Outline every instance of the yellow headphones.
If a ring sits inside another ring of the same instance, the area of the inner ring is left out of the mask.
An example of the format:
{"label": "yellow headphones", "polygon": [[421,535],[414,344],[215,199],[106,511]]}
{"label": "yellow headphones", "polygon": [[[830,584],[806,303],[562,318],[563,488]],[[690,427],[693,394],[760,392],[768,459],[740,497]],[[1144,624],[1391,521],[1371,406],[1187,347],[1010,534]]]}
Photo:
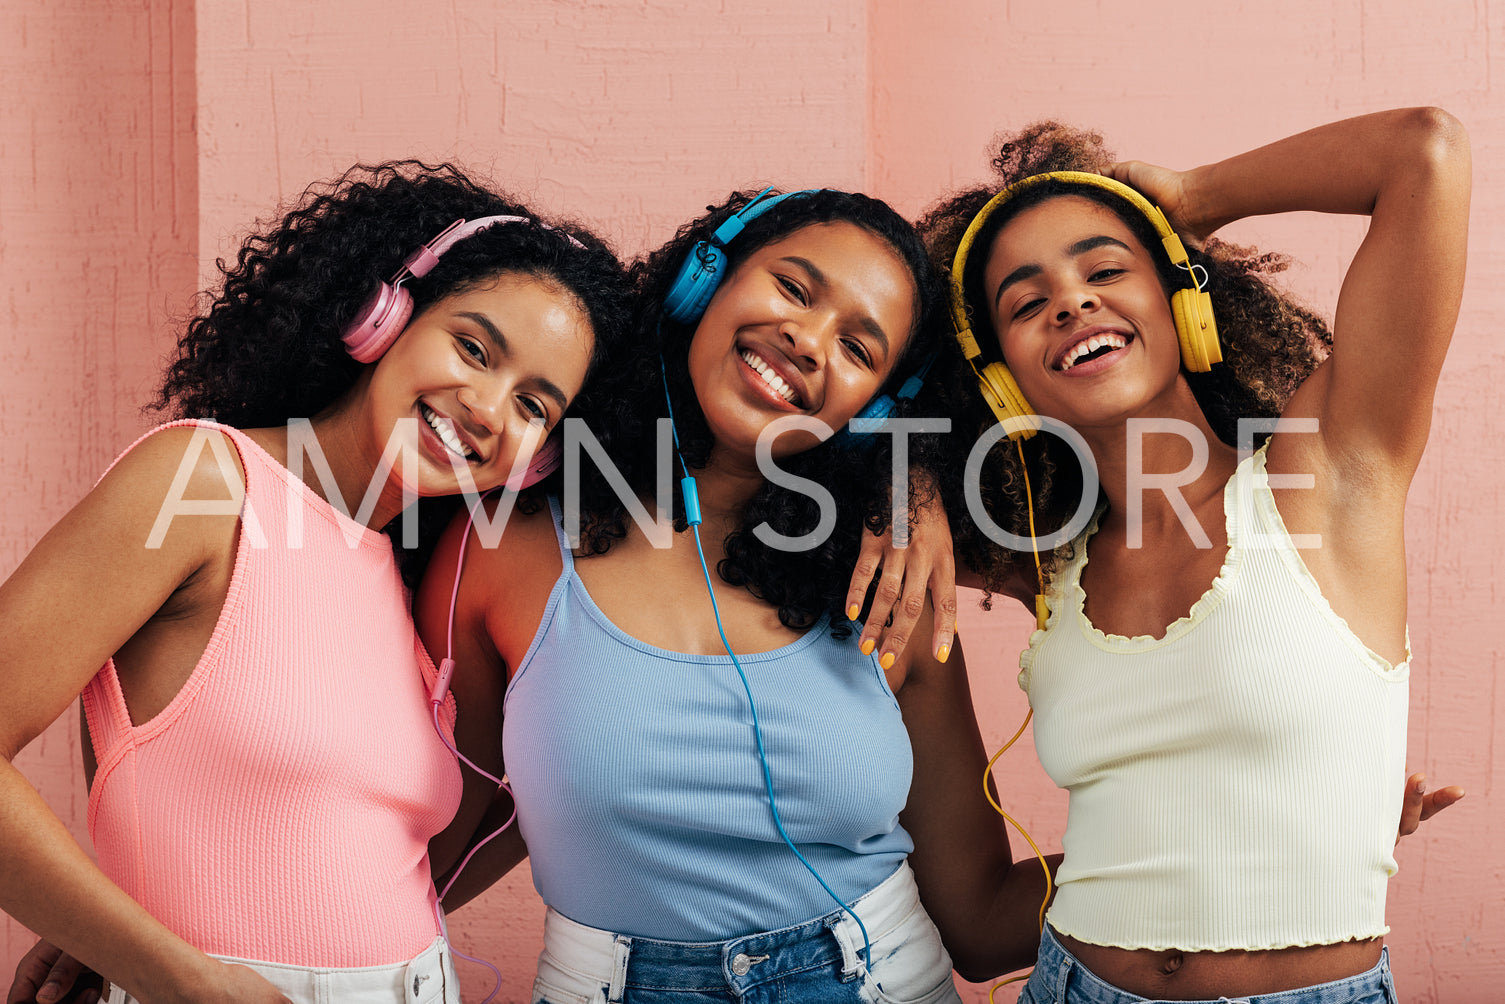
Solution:
{"label": "yellow headphones", "polygon": [[982,396],[1000,422],[1016,421],[1008,436],[1015,441],[1033,436],[1040,426],[1010,371],[1002,361],[989,362],[978,368],[981,351],[970,325],[963,283],[967,259],[979,232],[997,209],[1028,188],[1052,180],[1098,188],[1119,196],[1140,211],[1159,235],[1171,262],[1189,275],[1191,286],[1173,292],[1170,302],[1184,365],[1190,372],[1206,372],[1222,358],[1210,296],[1205,290],[1205,277],[1199,281],[1196,270],[1202,267],[1191,265],[1185,247],[1160,210],[1132,188],[1106,176],[1086,172],[1062,171],[1031,176],[1011,185],[989,200],[971,221],[958,246],[951,270],[951,310],[956,337],[979,382]]}

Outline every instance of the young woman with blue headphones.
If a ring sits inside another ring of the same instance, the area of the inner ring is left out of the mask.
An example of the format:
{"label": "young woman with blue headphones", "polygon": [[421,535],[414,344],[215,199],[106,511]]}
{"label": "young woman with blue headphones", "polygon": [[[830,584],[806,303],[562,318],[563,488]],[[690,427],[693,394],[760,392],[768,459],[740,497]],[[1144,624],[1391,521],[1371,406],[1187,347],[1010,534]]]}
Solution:
{"label": "young woman with blue headphones", "polygon": [[[1042,765],[1071,796],[1062,867],[1024,1001],[1246,1000],[1273,1003],[1396,1000],[1381,940],[1405,760],[1408,659],[1403,507],[1428,435],[1433,395],[1459,308],[1468,235],[1469,143],[1459,122],[1437,109],[1408,109],[1350,118],[1184,174],[1133,161],[1114,165],[1097,138],[1046,123],[1006,142],[995,164],[1003,188],[967,192],[934,209],[923,224],[937,257],[952,262],[953,318],[960,352],[946,379],[975,428],[973,463],[947,490],[960,556],[988,585],[1038,611],[1039,625],[1020,661]],[[1237,218],[1301,210],[1369,216],[1369,229],[1347,272],[1331,329],[1265,282],[1284,260],[1219,243],[1212,234]],[[1016,947],[1000,940],[998,970]],[[1449,789],[1428,810],[1462,794]]]}
{"label": "young woman with blue headphones", "polygon": [[[454,706],[430,711],[431,666],[416,639],[402,572],[413,582],[434,537],[407,537],[398,511],[412,500],[535,480],[548,470],[533,451],[625,329],[630,287],[625,269],[599,240],[574,226],[551,225],[452,167],[397,162],[353,169],[331,185],[313,187],[283,219],[247,238],[203,312],[188,324],[157,405],[178,419],[138,440],[0,587],[0,907],[51,943],[25,959],[9,999],[57,1000],[70,976],[49,970],[59,948],[113,981],[111,1001],[459,1001],[424,842],[450,820],[462,787],[449,739]],[[9,761],[81,694],[86,715],[95,865]],[[453,510],[424,501],[422,515],[437,532]]]}
{"label": "young woman with blue headphones", "polygon": [[[891,436],[843,432],[859,413],[905,416],[935,343],[933,275],[914,229],[884,204],[859,195],[824,190],[755,197],[737,194],[639,265],[641,358],[614,374],[607,406],[580,416],[588,429],[615,428],[611,478],[583,463],[577,514],[555,498],[545,510],[511,512],[498,547],[460,521],[442,541],[415,610],[432,651],[453,653],[460,748],[513,787],[517,828],[481,849],[447,902],[460,903],[530,852],[534,882],[550,910],[533,1000],[559,1004],[592,1001],[956,1001],[951,962],[936,929],[968,972],[969,922],[1011,862],[1000,822],[974,792],[984,758],[961,657],[911,645],[901,654],[881,654],[861,637],[847,603],[847,581],[865,529],[888,521]],[[451,835],[463,843],[490,831],[482,795],[459,812]],[[1014,881],[1037,899],[1044,880],[1018,869]],[[927,637],[933,618],[924,611],[914,637]],[[505,819],[513,800],[502,795],[492,813]],[[941,907],[927,916],[916,890]],[[684,495],[667,490],[683,473]]]}

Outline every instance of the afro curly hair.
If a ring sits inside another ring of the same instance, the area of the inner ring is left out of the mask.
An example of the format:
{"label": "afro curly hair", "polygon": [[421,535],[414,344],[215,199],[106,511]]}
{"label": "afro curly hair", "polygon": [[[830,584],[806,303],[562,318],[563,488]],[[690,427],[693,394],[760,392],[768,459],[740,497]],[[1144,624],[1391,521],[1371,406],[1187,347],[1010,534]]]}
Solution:
{"label": "afro curly hair", "polygon": [[[1332,338],[1326,321],[1273,284],[1270,278],[1289,267],[1288,257],[1241,247],[1213,238],[1202,248],[1187,247],[1191,262],[1204,268],[1213,294],[1225,362],[1208,373],[1185,373],[1189,385],[1215,433],[1227,444],[1236,445],[1240,417],[1278,417],[1296,389],[1331,352]],[[996,192],[1029,176],[1058,171],[1105,173],[1115,160],[1099,133],[1044,120],[998,139],[991,184],[954,193],[928,210],[918,225],[936,267],[948,275],[962,234]],[[986,514],[995,524],[1018,537],[1030,537],[1029,489],[1033,489],[1034,524],[1039,535],[1049,534],[1067,523],[1080,500],[1083,487],[1082,470],[1070,448],[1056,437],[1041,435],[1023,443],[1024,468],[1019,448],[1005,438],[991,448],[982,462],[980,494]],[[979,393],[976,375],[952,342],[936,367],[937,407],[953,415],[959,435],[948,436],[951,461],[940,463],[942,495],[954,521],[956,556],[981,576],[989,591],[1002,590],[1029,565],[1028,578],[1033,580],[1033,556],[1000,547],[976,525],[965,503],[961,476],[969,449],[996,420]],[[1151,249],[1161,245],[1146,217],[1122,198],[1104,190],[1054,181],[1030,188],[995,211],[976,235],[974,249],[988,248],[1001,228],[1023,210],[1062,195],[1085,196],[1111,209]],[[972,325],[985,357],[1003,360],[987,311],[970,306],[982,302],[982,274],[988,255],[974,252],[960,278]],[[1184,284],[1167,257],[1156,261],[1166,294]],[[1040,558],[1047,574],[1069,554],[1070,545]]]}

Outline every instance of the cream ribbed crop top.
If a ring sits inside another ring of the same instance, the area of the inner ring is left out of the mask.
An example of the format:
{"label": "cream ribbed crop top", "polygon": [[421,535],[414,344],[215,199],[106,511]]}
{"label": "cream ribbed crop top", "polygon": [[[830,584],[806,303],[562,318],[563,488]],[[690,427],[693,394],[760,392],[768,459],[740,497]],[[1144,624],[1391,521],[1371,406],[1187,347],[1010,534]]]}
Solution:
{"label": "cream ribbed crop top", "polygon": [[1020,658],[1020,682],[1034,710],[1034,734],[1039,760],[1056,784],[1070,792],[1065,857],[1048,920],[1056,930],[1088,943],[1134,949],[1205,951],[1271,949],[1373,938],[1385,934],[1384,906],[1404,782],[1409,664],[1391,665],[1362,644],[1331,609],[1291,542],[1272,497],[1261,451],[1242,462],[1223,493],[1229,546],[1224,565],[1209,589],[1160,639],[1104,635],[1087,620],[1080,581],[1095,523],[1077,543],[1075,556],[1052,582],[1051,617]]}

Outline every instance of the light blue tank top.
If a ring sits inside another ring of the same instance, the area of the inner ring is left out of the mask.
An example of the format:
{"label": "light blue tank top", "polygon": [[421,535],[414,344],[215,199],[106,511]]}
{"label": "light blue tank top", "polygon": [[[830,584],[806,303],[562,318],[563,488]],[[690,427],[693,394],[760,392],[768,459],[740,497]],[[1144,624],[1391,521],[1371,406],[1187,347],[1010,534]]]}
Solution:
{"label": "light blue tank top", "polygon": [[[557,498],[550,501],[564,565],[539,627],[505,694],[504,755],[537,890],[547,904],[578,923],[631,936],[677,941],[717,941],[785,927],[831,912],[836,905],[783,842],[774,826],[756,746],[747,696],[729,657],[670,652],[631,637],[610,622],[584,589],[562,530]],[[781,819],[801,852],[843,900],[849,903],[891,875],[914,846],[897,819],[909,795],[912,750],[898,706],[875,659],[857,650],[857,631],[838,641],[824,617],[799,639],[776,650],[739,656],[755,698]],[[644,583],[643,602],[655,602],[651,583]]]}

